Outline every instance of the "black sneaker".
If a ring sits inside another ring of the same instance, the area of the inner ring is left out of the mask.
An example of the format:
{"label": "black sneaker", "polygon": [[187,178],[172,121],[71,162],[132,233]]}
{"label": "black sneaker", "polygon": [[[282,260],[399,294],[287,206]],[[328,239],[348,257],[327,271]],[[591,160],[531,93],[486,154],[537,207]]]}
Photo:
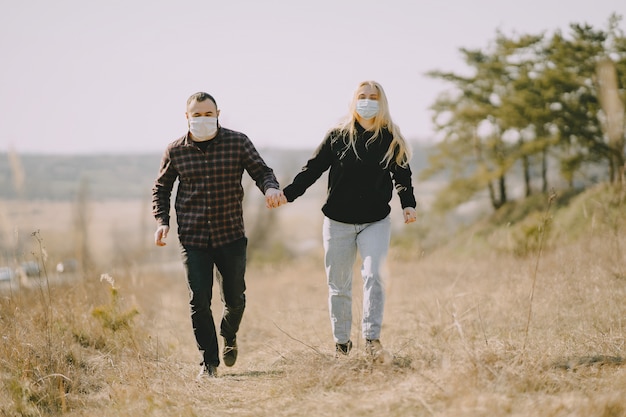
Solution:
{"label": "black sneaker", "polygon": [[352,348],[352,344],[351,340],[347,340],[349,341],[343,344],[337,343],[336,344],[336,354],[337,356],[342,355],[347,356],[350,352]]}
{"label": "black sneaker", "polygon": [[229,367],[233,366],[236,362],[237,358],[238,350],[236,339],[234,339],[231,341],[224,339],[223,360],[225,365]]}
{"label": "black sneaker", "polygon": [[199,372],[196,378],[199,381],[204,379],[215,378],[217,377],[217,368],[215,365],[209,364],[208,365],[203,363]]}

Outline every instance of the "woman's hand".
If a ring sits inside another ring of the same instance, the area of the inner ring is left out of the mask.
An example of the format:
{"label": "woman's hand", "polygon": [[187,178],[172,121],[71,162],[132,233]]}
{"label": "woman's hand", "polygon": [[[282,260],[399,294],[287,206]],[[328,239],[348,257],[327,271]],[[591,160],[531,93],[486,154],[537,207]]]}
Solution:
{"label": "woman's hand", "polygon": [[275,208],[287,203],[286,197],[284,195],[282,191],[274,188],[268,188],[265,194],[266,202],[266,208]]}
{"label": "woman's hand", "polygon": [[405,224],[411,223],[416,221],[417,217],[417,213],[414,207],[407,207],[403,209],[404,220]]}

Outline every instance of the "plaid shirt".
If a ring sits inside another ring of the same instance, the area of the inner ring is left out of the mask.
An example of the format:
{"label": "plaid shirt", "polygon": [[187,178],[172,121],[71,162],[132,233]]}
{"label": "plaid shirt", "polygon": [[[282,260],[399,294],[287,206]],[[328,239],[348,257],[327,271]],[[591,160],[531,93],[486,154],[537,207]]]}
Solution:
{"label": "plaid shirt", "polygon": [[201,248],[221,246],[245,236],[242,204],[244,192],[241,182],[244,168],[264,194],[269,187],[279,189],[279,184],[274,175],[272,169],[267,166],[247,136],[241,133],[220,127],[218,135],[209,142],[206,153],[195,145],[187,134],[168,145],[162,159],[158,176],[152,190],[153,214],[159,225],[169,225],[171,192],[175,181],[179,180],[175,204],[179,239],[182,246]]}

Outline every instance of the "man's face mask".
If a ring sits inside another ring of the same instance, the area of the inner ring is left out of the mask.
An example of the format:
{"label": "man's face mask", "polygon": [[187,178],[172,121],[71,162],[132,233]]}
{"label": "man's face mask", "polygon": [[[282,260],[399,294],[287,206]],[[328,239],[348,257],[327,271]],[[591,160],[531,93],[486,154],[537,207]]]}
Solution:
{"label": "man's face mask", "polygon": [[200,117],[191,117],[189,120],[189,130],[195,139],[199,141],[205,141],[210,139],[214,137],[217,132],[218,118],[214,117],[198,116]]}

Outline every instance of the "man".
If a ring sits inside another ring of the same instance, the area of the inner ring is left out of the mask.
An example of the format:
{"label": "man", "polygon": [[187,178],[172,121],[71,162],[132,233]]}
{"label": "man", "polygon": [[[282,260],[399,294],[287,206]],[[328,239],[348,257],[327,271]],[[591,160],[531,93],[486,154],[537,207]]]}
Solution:
{"label": "man", "polygon": [[214,265],[218,269],[224,311],[220,326],[220,334],[224,339],[223,360],[226,366],[233,366],[237,358],[238,349],[236,337],[245,307],[245,275],[247,239],[245,235],[242,210],[243,190],[241,181],[245,169],[265,196],[267,208],[278,207],[284,198],[272,169],[268,167],[246,135],[221,127],[218,122],[219,112],[215,99],[207,93],[199,92],[188,98],[186,114],[189,129],[187,134],[168,145],[163,156],[158,176],[153,187],[153,213],[158,225],[155,235],[156,246],[164,246],[169,231],[171,194],[175,180],[179,180],[175,205],[178,227],[178,234],[190,292],[191,319],[198,347],[203,356],[202,367],[199,376],[215,377],[220,363],[217,336],[211,310]]}

